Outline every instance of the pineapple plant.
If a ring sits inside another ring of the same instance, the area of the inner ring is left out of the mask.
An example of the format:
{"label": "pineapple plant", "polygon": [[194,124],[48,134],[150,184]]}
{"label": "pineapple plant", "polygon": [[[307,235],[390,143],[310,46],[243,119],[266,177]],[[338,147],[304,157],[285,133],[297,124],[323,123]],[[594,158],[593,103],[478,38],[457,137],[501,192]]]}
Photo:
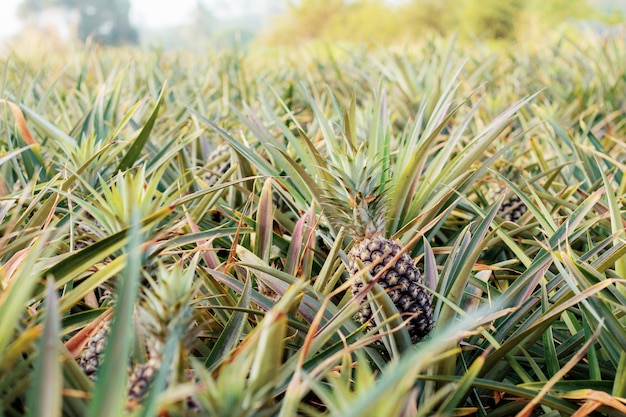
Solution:
{"label": "pineapple plant", "polygon": [[90,379],[95,381],[97,376],[97,372],[102,362],[106,345],[107,337],[110,331],[110,327],[111,321],[108,319],[99,324],[95,333],[90,336],[78,359],[79,366]]}
{"label": "pineapple plant", "polygon": [[[371,267],[370,274],[387,293],[404,320],[413,343],[417,343],[430,333],[434,324],[432,310],[432,297],[424,285],[419,269],[409,254],[403,251],[403,247],[400,242],[387,238],[385,234],[385,212],[387,208],[388,192],[381,180],[382,169],[380,162],[367,157],[363,146],[353,152],[347,151],[338,158],[339,166],[331,167],[331,174],[340,181],[328,188],[326,198],[328,209],[333,211],[333,221],[346,228],[353,241],[353,245],[347,255],[348,261],[347,268],[353,280],[352,293],[355,298],[367,285],[360,270]],[[368,303],[363,303],[357,317],[361,323],[368,323],[369,329],[375,326],[374,312]]]}
{"label": "pineapple plant", "polygon": [[[129,378],[128,399],[136,403],[142,399],[150,387],[159,369],[164,366],[170,367],[167,373],[171,372],[176,367],[171,367],[171,361],[184,363],[185,357],[195,339],[196,329],[194,322],[193,308],[191,304],[195,293],[195,285],[193,284],[194,268],[190,267],[184,272],[179,264],[174,264],[171,269],[166,268],[163,264],[159,264],[157,272],[154,277],[146,273],[145,277],[150,285],[144,289],[142,299],[137,311],[137,318],[144,332],[143,339],[147,358],[145,362],[137,364],[132,371]],[[175,350],[179,356],[164,361],[166,345],[171,338],[176,345]]]}
{"label": "pineapple plant", "polygon": [[[0,124],[0,277],[0,415],[124,415],[123,407],[136,407],[132,415],[234,415],[308,415],[312,416],[421,415],[545,415],[626,415],[626,329],[623,325],[625,255],[623,158],[624,109],[619,80],[624,73],[624,40],[590,37],[577,44],[571,34],[555,43],[538,41],[536,50],[500,54],[486,41],[474,48],[435,40],[426,47],[387,53],[367,49],[326,58],[314,51],[296,56],[297,69],[263,50],[231,60],[167,54],[123,61],[128,54],[94,47],[78,55],[42,54],[34,67],[15,55],[2,66],[3,94],[25,113],[15,124],[7,106]],[[211,170],[222,184],[236,168],[203,160],[207,170],[199,171],[195,151],[202,146],[189,112],[219,115],[220,124],[236,126],[250,152],[228,140],[240,168],[240,183],[229,195],[205,192],[189,185],[192,174]],[[179,262],[189,269],[200,295],[193,315],[207,330],[197,339],[186,296],[160,296],[165,280],[176,295],[182,280],[163,277],[177,271]],[[253,218],[259,189],[248,176],[268,177],[289,211],[256,209],[267,216]],[[398,310],[409,326],[384,339],[389,356],[357,328],[350,315],[377,328],[396,326]],[[263,275],[268,283],[297,283],[273,305],[254,290]],[[341,131],[323,116],[347,100],[352,85],[358,95]],[[131,208],[141,209],[142,234],[121,247]],[[285,86],[301,85],[305,79],[312,86],[311,105],[301,113],[298,90],[285,99]],[[513,197],[478,220],[467,197],[487,206],[501,194]],[[502,108],[545,87],[545,95],[526,111],[517,106],[494,118]],[[203,221],[214,207],[222,207],[235,227]],[[172,80],[152,113],[146,103],[166,77]],[[100,293],[113,300],[120,320],[106,321],[100,310],[109,306]],[[502,151],[504,166],[493,165],[499,178],[488,177],[474,190],[494,159]],[[432,314],[422,280],[436,285],[437,297]],[[512,160],[537,193],[529,193],[524,181],[506,169]],[[491,227],[496,214],[499,221],[531,222],[528,227]],[[542,199],[530,220],[521,201]],[[413,349],[404,348],[424,335],[435,318],[437,329]],[[362,91],[378,79],[387,96]],[[423,246],[404,254],[408,242],[423,234]],[[464,62],[462,76],[445,86],[452,69]],[[75,346],[70,351],[78,366],[56,347],[61,342]],[[190,252],[206,256],[207,266],[189,263]],[[55,288],[46,295],[40,284],[51,275]],[[419,271],[410,256],[424,253],[424,268]],[[249,245],[260,260],[257,265],[243,256]],[[520,186],[514,193],[498,181],[503,177]],[[135,307],[137,286],[144,290],[140,308]],[[135,313],[140,339],[128,325]],[[348,228],[352,241],[345,240],[338,224]],[[119,354],[101,362],[103,349]],[[476,79],[486,81],[478,90],[469,91]],[[249,124],[230,119],[239,113]],[[257,107],[262,121],[249,116]],[[336,288],[349,272],[351,281]],[[151,217],[166,207],[168,215]],[[171,265],[163,273],[158,261]]]}
{"label": "pineapple plant", "polygon": [[510,222],[517,223],[522,216],[527,212],[528,208],[522,201],[518,195],[514,194],[509,196],[510,193],[508,188],[501,182],[490,182],[487,190],[485,194],[485,199],[489,204],[493,204],[500,196],[504,195],[506,196],[499,208],[498,207],[497,215]]}
{"label": "pineapple plant", "polygon": [[[94,204],[84,204],[85,211],[80,220],[77,221],[74,229],[75,237],[75,249],[79,251],[98,242],[98,240],[119,232],[130,225],[130,208],[139,207],[147,214],[152,210],[156,211],[167,198],[155,190],[156,181],[146,178],[145,170],[141,169],[133,178],[132,172],[117,175],[110,186],[103,187],[102,196],[98,196],[94,191]],[[84,347],[77,358],[78,365],[91,380],[96,380],[99,367],[102,363],[106,345],[111,329],[111,319],[106,319],[99,323],[97,328],[92,330]],[[93,307],[100,308],[117,304],[120,284],[118,280],[107,280],[96,287],[85,297],[85,301]],[[146,257],[142,266],[144,276],[151,278],[143,282],[145,283],[157,281],[158,266],[156,259],[159,259],[159,244],[154,244],[146,247]],[[101,263],[93,266],[89,272],[89,276],[107,266],[119,253],[115,253],[103,259]],[[170,230],[158,236],[156,242],[176,233]]]}

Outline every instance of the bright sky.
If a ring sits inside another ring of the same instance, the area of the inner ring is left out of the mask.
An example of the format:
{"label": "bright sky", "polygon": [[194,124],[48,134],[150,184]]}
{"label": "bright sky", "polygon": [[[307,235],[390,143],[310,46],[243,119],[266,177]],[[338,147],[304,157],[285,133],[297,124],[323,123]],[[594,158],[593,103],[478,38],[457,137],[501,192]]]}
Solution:
{"label": "bright sky", "polygon": [[21,25],[19,21],[16,16],[17,8],[20,0],[5,0],[0,2],[0,40],[1,40],[17,32]]}
{"label": "bright sky", "polygon": [[175,25],[188,20],[197,0],[131,0],[131,19],[132,23],[152,28]]}
{"label": "bright sky", "polygon": [[[131,0],[131,19],[133,23],[152,28],[177,25],[189,20],[197,0]],[[240,14],[245,11],[254,12],[263,12],[274,0],[241,0],[237,1],[215,0],[204,1],[208,6],[212,4],[215,15],[221,18]],[[22,0],[0,0],[0,41],[20,31],[21,23],[16,14],[18,6]]]}

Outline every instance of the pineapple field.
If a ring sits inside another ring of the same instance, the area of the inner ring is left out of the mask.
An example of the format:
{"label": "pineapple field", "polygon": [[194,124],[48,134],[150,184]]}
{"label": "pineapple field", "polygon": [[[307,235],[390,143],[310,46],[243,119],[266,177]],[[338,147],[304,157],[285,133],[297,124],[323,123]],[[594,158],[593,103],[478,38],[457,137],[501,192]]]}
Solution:
{"label": "pineapple field", "polygon": [[626,416],[626,38],[618,34],[556,30],[539,42],[518,43],[515,48],[434,38],[409,47],[367,48],[311,45],[297,49],[245,48],[199,53],[84,46],[62,51],[15,50],[0,63],[0,416],[280,416]]}

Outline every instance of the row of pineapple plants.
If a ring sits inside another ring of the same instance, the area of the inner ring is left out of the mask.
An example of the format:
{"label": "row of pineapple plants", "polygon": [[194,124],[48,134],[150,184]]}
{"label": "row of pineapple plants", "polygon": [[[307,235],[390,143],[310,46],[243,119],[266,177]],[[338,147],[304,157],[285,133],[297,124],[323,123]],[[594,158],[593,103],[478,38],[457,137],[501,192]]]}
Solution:
{"label": "row of pineapple plants", "polygon": [[334,48],[284,52],[236,50],[205,56],[88,48],[67,55],[25,60],[17,52],[4,61],[0,90],[4,112],[0,138],[1,258],[0,405],[1,415],[227,415],[231,416],[294,415],[579,415],[624,415],[626,405],[625,254],[623,213],[624,97],[624,40],[588,35],[586,39],[557,34],[544,48],[504,51],[477,44],[470,56],[462,45],[441,39],[401,52]]}

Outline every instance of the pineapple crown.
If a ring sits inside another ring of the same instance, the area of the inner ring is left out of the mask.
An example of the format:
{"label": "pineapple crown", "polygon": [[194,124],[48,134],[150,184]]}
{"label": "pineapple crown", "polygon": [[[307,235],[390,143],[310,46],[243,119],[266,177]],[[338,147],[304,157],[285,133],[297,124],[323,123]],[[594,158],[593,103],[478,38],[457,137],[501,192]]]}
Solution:
{"label": "pineapple crown", "polygon": [[185,270],[177,263],[168,269],[163,264],[159,263],[156,277],[146,276],[150,284],[144,291],[139,311],[147,334],[155,343],[163,343],[169,331],[176,331],[183,341],[189,339],[193,328],[194,317],[192,303],[196,288],[193,282],[194,267],[189,267]]}
{"label": "pineapple crown", "polygon": [[330,220],[337,225],[345,227],[352,235],[368,237],[381,233],[384,228],[384,219],[388,194],[383,179],[383,165],[379,157],[368,155],[365,144],[361,144],[359,148],[348,147],[345,151],[334,154],[335,158],[327,167],[330,179],[324,183],[324,196],[323,201]]}

